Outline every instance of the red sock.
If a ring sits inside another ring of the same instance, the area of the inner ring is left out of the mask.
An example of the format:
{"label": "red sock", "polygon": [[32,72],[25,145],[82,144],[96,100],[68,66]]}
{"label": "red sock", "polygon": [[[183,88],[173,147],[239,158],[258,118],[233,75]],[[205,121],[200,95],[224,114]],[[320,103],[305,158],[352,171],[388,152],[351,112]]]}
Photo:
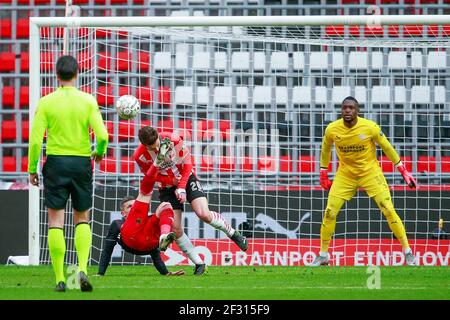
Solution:
{"label": "red sock", "polygon": [[144,195],[149,195],[153,190],[154,185],[155,181],[148,176],[146,175],[145,174],[142,180],[141,179],[140,188],[140,192]]}
{"label": "red sock", "polygon": [[174,213],[173,210],[171,208],[167,208],[169,209],[166,209],[160,213],[159,223],[161,232],[161,234],[166,234],[172,231]]}

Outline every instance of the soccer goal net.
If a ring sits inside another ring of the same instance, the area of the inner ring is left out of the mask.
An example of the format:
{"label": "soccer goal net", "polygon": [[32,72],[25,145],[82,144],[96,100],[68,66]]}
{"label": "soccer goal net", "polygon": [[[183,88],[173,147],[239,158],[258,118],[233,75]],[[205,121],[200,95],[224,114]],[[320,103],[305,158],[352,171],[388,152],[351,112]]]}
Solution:
{"label": "soccer goal net", "polygon": [[[98,264],[108,227],[113,220],[121,218],[119,204],[126,195],[137,196],[141,174],[131,156],[139,144],[137,133],[140,127],[150,125],[161,131],[178,132],[190,147],[195,160],[195,171],[207,196],[210,210],[217,211],[249,239],[249,248],[245,253],[224,235],[199,220],[188,204],[183,214],[184,230],[208,265],[308,265],[319,252],[321,223],[328,195],[319,185],[319,159],[322,140],[326,126],[339,118],[341,103],[346,96],[354,96],[360,104],[360,116],[378,123],[419,185],[418,189],[409,189],[393,165],[378,147],[378,159],[388,182],[396,211],[404,223],[417,263],[421,265],[448,265],[450,243],[438,230],[439,220],[450,221],[450,38],[445,24],[450,24],[450,16],[333,16],[301,17],[283,17],[31,18],[30,61],[31,75],[31,117],[39,97],[56,89],[55,61],[65,52],[76,57],[80,66],[78,81],[79,88],[96,96],[109,133],[110,140],[106,156],[100,165],[95,165],[95,182],[91,224],[94,236],[90,264]],[[400,265],[404,263],[402,248],[393,235],[383,214],[363,189],[344,205],[337,218],[336,229],[330,247],[331,265]],[[47,247],[47,215],[42,192],[32,188],[30,192],[30,255],[34,263],[48,263],[50,259]],[[118,119],[114,102],[123,94],[135,95],[141,103],[140,115],[131,120]],[[70,201],[67,207],[65,233],[67,246],[66,263],[76,263]],[[112,264],[152,263],[150,258],[125,254],[118,245],[113,254]],[[163,256],[168,265],[191,263],[174,243]],[[334,150],[330,170],[332,179],[339,165]],[[153,213],[159,201],[155,190],[151,208]]]}

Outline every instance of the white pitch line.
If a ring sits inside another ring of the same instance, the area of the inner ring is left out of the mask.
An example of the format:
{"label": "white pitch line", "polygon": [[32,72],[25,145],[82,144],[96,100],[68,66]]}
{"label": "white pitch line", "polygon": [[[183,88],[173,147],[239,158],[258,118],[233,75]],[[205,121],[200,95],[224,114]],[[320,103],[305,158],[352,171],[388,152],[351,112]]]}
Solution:
{"label": "white pitch line", "polygon": [[[351,289],[358,290],[365,289],[370,290],[365,286],[343,286],[345,287],[337,286],[314,286],[306,287],[300,286],[298,287],[253,287],[252,290],[284,290],[288,289],[292,290],[307,289]],[[151,289],[151,286],[111,286],[105,287],[97,285],[95,288],[106,289]],[[432,288],[430,287],[384,287],[382,286],[381,290],[427,290]],[[46,288],[41,286],[30,286],[24,285],[20,286],[12,285],[7,286],[2,286],[2,288],[13,288],[17,289],[24,288]],[[211,287],[207,286],[190,286],[189,289],[211,289]],[[186,287],[161,287],[161,286],[156,289],[186,289]],[[221,287],[216,289],[235,290],[237,287]],[[376,291],[375,289],[370,291]]]}

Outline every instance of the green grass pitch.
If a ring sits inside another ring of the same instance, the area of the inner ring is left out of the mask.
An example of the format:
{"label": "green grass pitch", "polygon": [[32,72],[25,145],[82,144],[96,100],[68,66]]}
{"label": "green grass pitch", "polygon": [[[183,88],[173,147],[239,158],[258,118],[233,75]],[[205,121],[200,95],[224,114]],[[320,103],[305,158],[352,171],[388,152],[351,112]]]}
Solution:
{"label": "green grass pitch", "polygon": [[348,300],[362,300],[421,299],[445,300],[450,299],[450,267],[380,267],[380,289],[368,289],[367,282],[372,273],[367,273],[367,267],[322,267],[318,268],[304,267],[260,267],[209,267],[206,275],[194,276],[192,266],[168,267],[173,271],[181,268],[187,272],[185,276],[160,276],[152,266],[110,266],[105,277],[94,277],[97,267],[90,267],[88,272],[95,291],[86,294],[75,289],[61,293],[53,292],[54,280],[52,267],[47,265],[34,267],[0,266],[0,300],[6,300],[49,300],[53,299],[64,300],[76,299],[81,300],[110,300],[114,299],[127,300],[249,300],[317,300],[327,299]]}

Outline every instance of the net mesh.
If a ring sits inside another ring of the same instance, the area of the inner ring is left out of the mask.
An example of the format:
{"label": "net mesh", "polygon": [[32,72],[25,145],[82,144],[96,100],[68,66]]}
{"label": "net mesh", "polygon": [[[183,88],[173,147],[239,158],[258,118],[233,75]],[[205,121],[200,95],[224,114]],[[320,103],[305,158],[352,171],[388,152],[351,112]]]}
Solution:
{"label": "net mesh", "polygon": [[[341,101],[348,96],[354,96],[360,103],[362,116],[378,123],[420,185],[419,190],[407,190],[401,176],[379,149],[378,158],[390,186],[395,208],[403,221],[418,264],[447,264],[450,243],[435,234],[439,219],[449,220],[450,195],[448,190],[450,159],[450,128],[448,82],[449,41],[438,31],[435,37],[417,38],[405,34],[394,38],[386,36],[393,26],[380,27],[368,35],[366,27],[273,27],[116,28],[69,28],[69,53],[77,57],[80,65],[78,84],[81,89],[96,96],[110,136],[107,154],[101,164],[95,167],[94,205],[92,213],[93,244],[90,263],[98,263],[109,224],[120,217],[119,202],[125,195],[137,195],[141,174],[132,156],[139,143],[137,134],[140,127],[150,125],[161,131],[179,132],[194,155],[196,172],[207,195],[210,210],[218,212],[249,239],[249,250],[243,253],[222,233],[199,220],[188,204],[183,215],[184,229],[208,264],[221,265],[308,265],[320,249],[320,227],[328,194],[320,188],[318,174],[321,143],[326,126],[339,117]],[[404,259],[401,247],[393,236],[383,215],[362,189],[344,206],[337,217],[336,231],[330,249],[333,265],[402,264]],[[40,41],[41,87],[44,96],[57,86],[53,65],[64,50],[62,32],[57,28],[42,28]],[[118,118],[113,103],[123,94],[135,95],[141,101],[141,113],[134,119],[125,121]],[[67,262],[75,263],[71,207],[69,201],[66,218]],[[149,258],[127,254],[117,246],[111,263],[124,264],[150,263]],[[41,263],[48,263],[46,208],[41,200]],[[164,257],[169,265],[190,263],[174,244]],[[339,165],[334,150],[330,167],[332,178]],[[156,191],[152,203],[152,213],[159,202]]]}

